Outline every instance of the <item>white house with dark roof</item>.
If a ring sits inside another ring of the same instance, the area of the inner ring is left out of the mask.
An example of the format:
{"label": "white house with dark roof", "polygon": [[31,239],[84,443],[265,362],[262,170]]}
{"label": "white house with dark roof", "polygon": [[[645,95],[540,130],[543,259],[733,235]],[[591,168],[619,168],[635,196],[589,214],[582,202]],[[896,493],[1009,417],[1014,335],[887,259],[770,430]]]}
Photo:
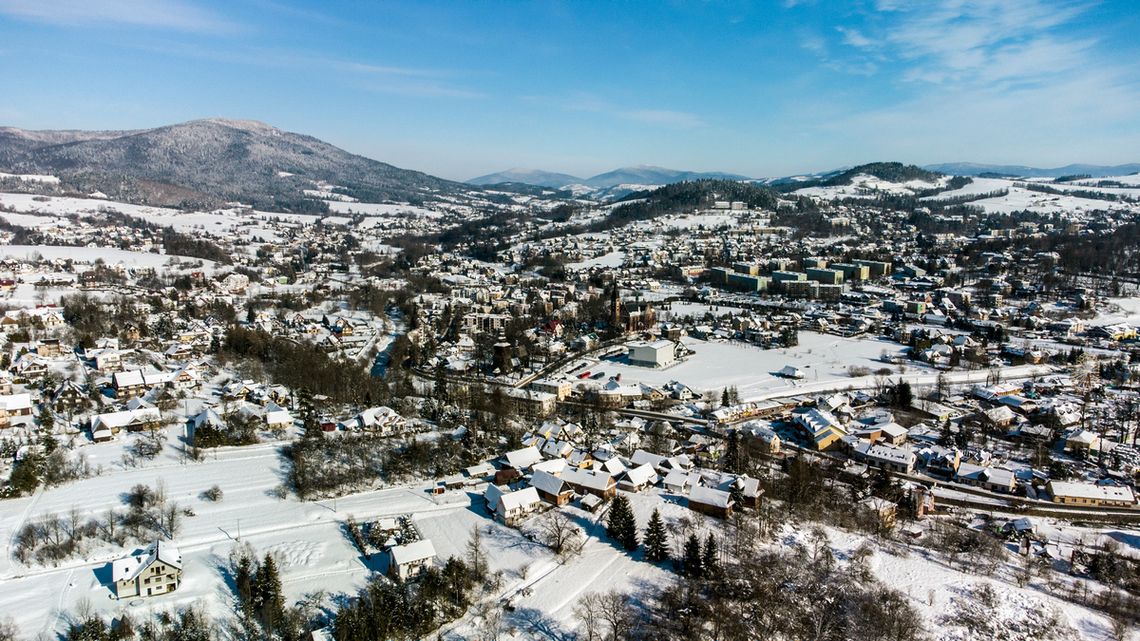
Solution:
{"label": "white house with dark roof", "polygon": [[112,580],[115,585],[117,599],[155,596],[172,592],[179,587],[183,571],[181,552],[171,543],[156,540],[144,553],[121,558],[112,563]]}

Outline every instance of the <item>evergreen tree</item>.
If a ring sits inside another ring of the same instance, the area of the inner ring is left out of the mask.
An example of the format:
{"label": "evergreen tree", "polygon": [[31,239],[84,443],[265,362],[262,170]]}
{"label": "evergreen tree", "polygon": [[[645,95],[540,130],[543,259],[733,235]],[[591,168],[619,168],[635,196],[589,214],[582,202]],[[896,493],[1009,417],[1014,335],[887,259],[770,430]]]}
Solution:
{"label": "evergreen tree", "polygon": [[718,549],[716,541],[712,533],[708,533],[701,556],[701,565],[702,573],[705,578],[712,578],[717,571],[719,565],[718,558]]}
{"label": "evergreen tree", "polygon": [[668,548],[668,535],[658,510],[655,508],[646,527],[644,537],[644,542],[646,558],[653,562],[660,562],[668,559],[669,555]]}
{"label": "evergreen tree", "polygon": [[236,590],[240,608],[245,618],[250,619],[253,617],[253,594],[252,590],[253,578],[252,560],[246,554],[242,554],[237,563],[234,576]]}
{"label": "evergreen tree", "polygon": [[685,576],[698,579],[702,577],[703,573],[701,547],[700,541],[695,533],[690,535],[685,545],[682,564],[682,572]]}
{"label": "evergreen tree", "polygon": [[722,466],[724,471],[736,474],[740,473],[740,467],[741,467],[739,442],[740,438],[737,430],[733,430],[728,436],[725,453],[722,459]]}
{"label": "evergreen tree", "polygon": [[607,533],[613,538],[622,544],[625,549],[631,551],[636,549],[638,545],[638,537],[635,519],[628,499],[624,496],[618,494],[613,501],[610,510],[607,526]]}
{"label": "evergreen tree", "polygon": [[54,416],[45,401],[38,418],[41,429],[41,442],[44,448],[44,452],[50,455],[58,446],[58,442],[55,436],[54,423]]}
{"label": "evergreen tree", "polygon": [[721,406],[727,406],[731,405],[731,399],[729,391],[727,387],[722,390],[721,401]]}
{"label": "evergreen tree", "polygon": [[256,574],[253,590],[257,616],[266,631],[270,631],[278,629],[284,621],[285,608],[281,582],[275,562],[270,554],[266,554]]}

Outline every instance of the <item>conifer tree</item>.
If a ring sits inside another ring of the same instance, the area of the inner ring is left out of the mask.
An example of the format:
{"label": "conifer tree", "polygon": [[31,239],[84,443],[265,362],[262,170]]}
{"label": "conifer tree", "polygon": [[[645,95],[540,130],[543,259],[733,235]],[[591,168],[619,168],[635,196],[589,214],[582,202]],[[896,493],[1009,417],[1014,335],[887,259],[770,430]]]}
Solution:
{"label": "conifer tree", "polygon": [[703,574],[701,548],[700,541],[695,533],[690,535],[685,545],[682,566],[682,573],[687,577],[700,579]]}
{"label": "conifer tree", "polygon": [[728,436],[725,453],[722,459],[722,466],[724,471],[736,474],[740,473],[740,457],[739,442],[740,438],[737,430],[733,430]]}
{"label": "conifer tree", "polygon": [[653,562],[658,562],[666,560],[669,556],[668,549],[668,535],[658,510],[654,509],[646,528],[644,538],[644,543],[647,559]]}
{"label": "conifer tree", "polygon": [[718,566],[718,549],[716,541],[712,533],[709,533],[706,539],[702,553],[701,560],[701,565],[702,573],[705,578],[711,578],[717,572]]}
{"label": "conifer tree", "polygon": [[254,596],[257,607],[257,614],[264,628],[268,631],[277,629],[282,623],[284,619],[284,600],[281,582],[275,562],[270,554],[266,554],[256,574],[254,588]]}

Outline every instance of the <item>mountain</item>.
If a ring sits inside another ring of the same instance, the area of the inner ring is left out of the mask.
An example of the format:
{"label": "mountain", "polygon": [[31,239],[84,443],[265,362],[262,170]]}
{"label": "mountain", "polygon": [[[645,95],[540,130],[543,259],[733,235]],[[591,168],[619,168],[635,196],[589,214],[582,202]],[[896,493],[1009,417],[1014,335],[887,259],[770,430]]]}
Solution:
{"label": "mountain", "polygon": [[1084,164],[1072,164],[1055,168],[1042,168],[1014,165],[1000,165],[959,162],[928,165],[924,168],[945,174],[967,176],[979,176],[985,174],[1018,177],[1054,177],[1081,175],[1088,175],[1093,177],[1118,176],[1140,172],[1140,163],[1134,163],[1111,166]]}
{"label": "mountain", "polygon": [[306,196],[304,189],[314,189],[318,183],[334,186],[336,192],[365,201],[401,200],[414,202],[472,189],[468,186],[352,154],[311,136],[283,131],[261,122],[218,119],[205,119],[150,129],[115,132],[26,131],[12,128],[0,129],[0,171],[14,173],[51,173],[81,191],[101,191],[114,198],[149,204],[201,206],[236,200],[255,207],[280,211],[320,211],[324,204]]}
{"label": "mountain", "polygon": [[567,185],[581,183],[583,179],[567,174],[530,169],[515,168],[470,179],[467,183],[475,185],[494,185],[504,183],[519,183],[552,188],[561,188]]}
{"label": "mountain", "polygon": [[584,181],[586,185],[597,188],[604,188],[624,184],[651,185],[665,185],[685,181],[705,179],[748,180],[747,176],[717,172],[697,172],[677,170],[645,165],[620,168],[611,171],[596,175]]}

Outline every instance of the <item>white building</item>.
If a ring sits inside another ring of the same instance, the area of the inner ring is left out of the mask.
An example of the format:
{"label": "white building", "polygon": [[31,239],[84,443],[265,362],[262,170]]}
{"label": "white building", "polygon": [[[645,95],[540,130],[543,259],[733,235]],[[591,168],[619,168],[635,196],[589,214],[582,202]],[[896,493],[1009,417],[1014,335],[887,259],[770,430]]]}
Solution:
{"label": "white building", "polygon": [[676,361],[675,343],[663,339],[652,342],[637,342],[629,344],[629,362],[633,365],[645,367],[665,367]]}

